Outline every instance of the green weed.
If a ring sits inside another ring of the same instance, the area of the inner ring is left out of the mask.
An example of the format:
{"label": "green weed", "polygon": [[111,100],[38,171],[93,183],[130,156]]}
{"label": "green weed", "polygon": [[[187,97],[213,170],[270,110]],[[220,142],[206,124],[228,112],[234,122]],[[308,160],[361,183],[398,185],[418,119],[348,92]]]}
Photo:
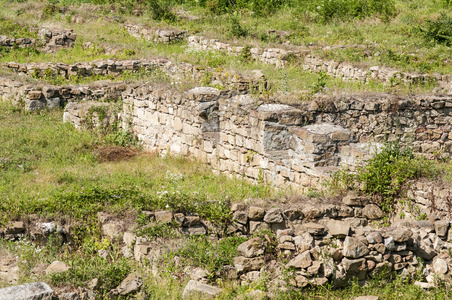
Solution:
{"label": "green weed", "polygon": [[221,271],[224,265],[230,265],[233,263],[233,259],[237,254],[237,246],[247,240],[246,238],[240,237],[232,237],[224,238],[218,241],[212,241],[207,237],[204,236],[200,237],[191,237],[182,248],[173,252],[170,257],[178,256],[186,262],[184,263],[197,267],[205,268],[209,272],[211,277],[213,277],[215,273]]}
{"label": "green weed", "polygon": [[402,187],[407,180],[423,177],[434,177],[438,175],[439,171],[434,162],[428,160],[423,157],[416,157],[410,148],[401,148],[397,142],[386,144],[384,148],[378,153],[358,167],[355,173],[342,170],[336,172],[333,176],[331,186],[338,188],[345,188],[355,189],[362,184],[362,191],[370,195],[376,195],[380,197],[383,210],[387,212],[391,210],[395,198],[400,192]]}
{"label": "green weed", "polygon": [[448,46],[452,45],[452,17],[448,16],[444,11],[437,20],[426,20],[424,24],[418,27],[413,31],[420,33],[426,41],[431,42],[439,43]]}

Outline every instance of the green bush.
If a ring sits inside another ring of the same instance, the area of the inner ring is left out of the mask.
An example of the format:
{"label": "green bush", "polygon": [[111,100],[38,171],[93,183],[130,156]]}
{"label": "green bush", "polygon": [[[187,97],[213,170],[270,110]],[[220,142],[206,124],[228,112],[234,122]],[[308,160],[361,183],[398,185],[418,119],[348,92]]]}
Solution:
{"label": "green bush", "polygon": [[172,11],[173,1],[169,0],[144,0],[143,3],[151,13],[154,20],[163,21],[161,20],[171,23],[175,21],[176,21],[176,16]]}
{"label": "green bush", "polygon": [[426,20],[424,24],[417,27],[414,31],[421,34],[424,39],[429,42],[434,42],[447,45],[448,46],[452,46],[452,18],[445,14],[446,13],[441,13],[440,17],[436,20]]}
{"label": "green bush", "polygon": [[118,130],[114,130],[108,134],[105,138],[108,143],[112,143],[112,144],[123,147],[137,147],[138,143],[137,138],[130,132],[126,130],[122,129],[116,129]]}
{"label": "green bush", "polygon": [[229,31],[231,36],[239,38],[242,37],[246,37],[248,33],[246,29],[240,24],[240,20],[238,16],[238,14],[230,14],[230,19],[229,17],[230,23],[230,27]]}
{"label": "green bush", "polygon": [[220,15],[228,12],[237,11],[247,10],[252,12],[256,16],[267,16],[273,14],[280,8],[285,5],[289,4],[289,1],[281,0],[239,0],[235,1],[225,0],[209,0],[204,3],[200,1],[199,6],[204,6],[205,5],[209,12],[215,15]]}
{"label": "green bush", "polygon": [[403,186],[408,180],[423,177],[430,177],[438,175],[438,171],[433,162],[423,157],[416,157],[410,148],[401,148],[398,143],[388,143],[382,150],[361,166],[359,166],[356,173],[353,173],[342,170],[334,173],[332,183],[333,187],[343,187],[353,189],[360,187],[361,191],[365,192],[366,194],[378,196],[382,203],[382,208],[387,211],[391,208],[393,200],[400,192]]}
{"label": "green bush", "polygon": [[41,18],[44,19],[51,17],[56,14],[59,10],[60,9],[58,5],[53,3],[48,3],[43,7],[42,12]]}

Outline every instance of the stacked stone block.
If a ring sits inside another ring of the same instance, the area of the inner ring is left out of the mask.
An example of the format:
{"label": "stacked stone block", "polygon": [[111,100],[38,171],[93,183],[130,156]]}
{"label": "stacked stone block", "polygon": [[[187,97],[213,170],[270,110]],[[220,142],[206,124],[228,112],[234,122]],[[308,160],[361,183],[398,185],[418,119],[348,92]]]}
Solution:
{"label": "stacked stone block", "polygon": [[[425,82],[437,82],[441,88],[448,90],[452,90],[452,76],[436,74],[432,75],[409,72],[404,72],[392,68],[376,66],[365,68],[355,66],[351,63],[341,63],[331,60],[326,60],[311,54],[309,50],[304,47],[296,47],[292,50],[280,48],[272,48],[264,49],[255,47],[250,49],[251,57],[255,60],[274,65],[277,67],[284,67],[292,60],[298,61],[301,60],[304,69],[314,72],[318,72],[322,71],[331,76],[338,77],[347,81],[351,80],[367,82],[371,79],[388,83],[400,81],[411,84],[417,84]],[[233,55],[238,55],[243,51],[244,47],[240,46],[233,46],[228,43],[223,43],[216,39],[209,39],[199,36],[190,36],[188,39],[188,47],[197,50],[217,50],[226,52]]]}
{"label": "stacked stone block", "polygon": [[185,39],[187,35],[187,31],[180,30],[152,28],[148,29],[140,27],[141,26],[127,24],[123,27],[129,32],[129,34],[137,38],[142,38],[150,42],[154,42],[169,43],[181,41]]}

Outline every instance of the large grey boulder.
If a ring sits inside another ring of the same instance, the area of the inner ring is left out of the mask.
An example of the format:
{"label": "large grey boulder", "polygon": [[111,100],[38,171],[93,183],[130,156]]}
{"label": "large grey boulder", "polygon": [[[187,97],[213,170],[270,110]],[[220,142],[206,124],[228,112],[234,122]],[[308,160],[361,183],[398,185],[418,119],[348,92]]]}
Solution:
{"label": "large grey boulder", "polygon": [[186,300],[191,299],[202,299],[213,298],[221,292],[221,289],[218,288],[210,285],[204,284],[194,280],[190,280],[186,286],[184,290],[182,295],[182,299]]}
{"label": "large grey boulder", "polygon": [[0,300],[51,300],[54,292],[46,283],[42,282],[37,282],[33,283],[27,283],[22,285],[9,287],[0,289]]}

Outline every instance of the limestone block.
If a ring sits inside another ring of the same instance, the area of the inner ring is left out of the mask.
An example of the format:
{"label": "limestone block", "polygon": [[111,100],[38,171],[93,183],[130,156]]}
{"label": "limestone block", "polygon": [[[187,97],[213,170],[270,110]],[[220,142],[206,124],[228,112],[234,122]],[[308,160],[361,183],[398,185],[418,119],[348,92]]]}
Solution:
{"label": "limestone block", "polygon": [[9,287],[0,289],[0,300],[51,300],[54,292],[46,283],[42,282],[36,282],[32,283],[27,283],[22,285]]}

